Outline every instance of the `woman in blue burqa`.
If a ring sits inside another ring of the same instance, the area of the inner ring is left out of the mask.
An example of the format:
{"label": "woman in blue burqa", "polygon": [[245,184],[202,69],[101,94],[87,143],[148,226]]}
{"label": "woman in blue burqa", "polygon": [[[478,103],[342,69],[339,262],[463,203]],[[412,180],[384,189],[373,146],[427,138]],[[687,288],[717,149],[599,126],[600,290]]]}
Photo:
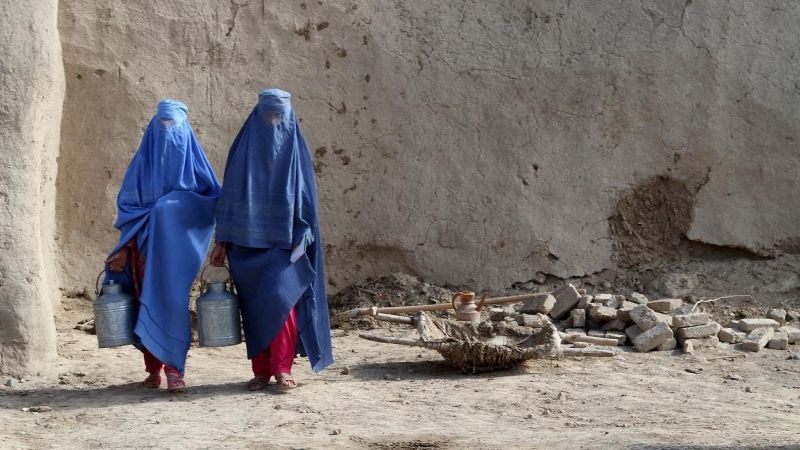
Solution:
{"label": "woman in blue burqa", "polygon": [[261,91],[255,107],[232,144],[227,160],[222,189],[216,212],[216,244],[211,257],[211,264],[222,266],[227,255],[231,272],[239,297],[248,356],[251,361],[254,377],[248,383],[248,390],[264,389],[274,375],[279,389],[290,389],[298,386],[290,371],[297,353],[308,357],[313,371],[317,372],[333,363],[316,191],[312,159],[291,105],[289,93],[275,89]]}
{"label": "woman in blue burqa", "polygon": [[191,340],[191,329],[188,305],[190,289],[208,250],[213,232],[215,207],[220,190],[220,185],[187,120],[188,108],[182,103],[172,100],[165,100],[159,103],[157,112],[147,127],[138,150],[127,170],[117,199],[118,217],[114,225],[121,233],[120,239],[107,261],[107,282],[112,279],[127,286],[139,299],[138,320],[134,332],[141,341],[136,345],[144,352],[145,368],[149,374],[144,382],[145,387],[160,387],[162,367],[166,374],[168,390],[182,390],[186,387],[183,377],[187,355]]}

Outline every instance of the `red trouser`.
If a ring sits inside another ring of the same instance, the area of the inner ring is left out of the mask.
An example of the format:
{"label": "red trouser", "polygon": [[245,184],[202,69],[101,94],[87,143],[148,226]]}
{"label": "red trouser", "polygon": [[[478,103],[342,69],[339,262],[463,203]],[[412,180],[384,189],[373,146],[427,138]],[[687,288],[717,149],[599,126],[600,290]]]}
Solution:
{"label": "red trouser", "polygon": [[291,374],[291,370],[296,353],[295,351],[298,335],[296,317],[294,307],[283,326],[271,343],[269,347],[251,360],[254,375],[269,378],[272,376],[280,374]]}
{"label": "red trouser", "polygon": [[[135,237],[127,246],[129,249],[130,262],[136,297],[139,298],[141,294],[142,284],[144,280],[146,257],[139,252]],[[143,349],[146,372],[160,372],[163,368],[166,374],[172,373],[181,376],[181,372],[171,366],[165,365],[146,349]]]}

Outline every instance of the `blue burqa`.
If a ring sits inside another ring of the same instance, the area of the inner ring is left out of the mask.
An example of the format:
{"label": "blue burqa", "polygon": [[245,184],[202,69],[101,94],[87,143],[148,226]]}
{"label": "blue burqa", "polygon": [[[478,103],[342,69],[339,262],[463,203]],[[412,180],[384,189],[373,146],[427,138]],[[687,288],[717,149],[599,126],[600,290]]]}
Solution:
{"label": "blue burqa", "polygon": [[[308,147],[301,133],[287,92],[269,88],[260,93],[258,102],[231,146],[224,175],[224,183],[216,211],[217,241],[230,243],[228,254],[231,272],[239,296],[246,341],[248,358],[252,359],[266,349],[284,324],[291,310],[295,307],[298,327],[298,352],[308,356],[313,370],[317,372],[333,363],[326,291],[313,164]],[[292,263],[291,254],[297,246],[306,252]]]}
{"label": "blue burqa", "polygon": [[[189,291],[208,250],[213,231],[215,206],[220,190],[220,185],[187,120],[188,108],[182,103],[172,100],[165,100],[159,103],[157,112],[146,129],[139,148],[127,170],[117,199],[118,217],[114,226],[121,231],[120,241],[111,253],[115,253],[135,237],[139,252],[147,256],[138,317],[135,333],[141,340],[139,347],[144,347],[162,362],[183,372],[191,340],[191,330],[188,306]],[[106,282],[112,279],[130,287],[130,268],[128,263],[124,274],[107,271]]]}

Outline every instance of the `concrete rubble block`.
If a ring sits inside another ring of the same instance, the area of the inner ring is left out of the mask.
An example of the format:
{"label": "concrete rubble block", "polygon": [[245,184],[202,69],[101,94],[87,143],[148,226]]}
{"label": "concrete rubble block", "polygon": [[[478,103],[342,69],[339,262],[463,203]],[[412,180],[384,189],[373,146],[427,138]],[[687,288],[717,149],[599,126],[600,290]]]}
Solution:
{"label": "concrete rubble block", "polygon": [[739,324],[740,320],[738,319],[729,319],[726,325],[726,327],[731,328],[737,330],[739,329]]}
{"label": "concrete rubble block", "polygon": [[694,305],[689,303],[684,303],[683,305],[677,308],[670,312],[670,315],[674,316],[679,315],[686,315],[694,313]]}
{"label": "concrete rubble block", "polygon": [[787,335],[788,341],[790,344],[794,344],[800,342],[800,329],[794,327],[788,326],[782,326],[778,331],[783,333]]}
{"label": "concrete rubble block", "polygon": [[787,321],[799,321],[800,319],[800,311],[790,310],[788,310],[786,316]]}
{"label": "concrete rubble block", "polygon": [[585,342],[590,344],[608,346],[616,346],[620,343],[618,339],[612,339],[603,337],[599,337],[579,335],[568,335],[565,339],[566,342],[570,342],[574,343],[581,342]]}
{"label": "concrete rubble block", "polygon": [[597,337],[605,337],[605,331],[601,330],[589,330],[587,333],[588,336]]}
{"label": "concrete rubble block", "polygon": [[638,336],[643,332],[637,325],[632,325],[628,327],[624,330],[624,331],[629,340],[631,341]]}
{"label": "concrete rubble block", "polygon": [[706,337],[693,339],[687,339],[683,341],[684,345],[689,342],[694,350],[708,348],[715,348],[719,347],[720,342],[717,336],[710,336]]}
{"label": "concrete rubble block", "polygon": [[570,316],[572,320],[572,325],[577,328],[581,328],[585,326],[586,317],[586,313],[585,309],[574,309],[570,312]]}
{"label": "concrete rubble block", "polygon": [[535,315],[525,314],[521,314],[516,317],[516,321],[519,325],[527,327],[536,328],[542,328],[549,320],[543,315],[539,314]]}
{"label": "concrete rubble block", "polygon": [[630,303],[626,302],[629,305],[623,305],[617,310],[617,314],[616,318],[625,322],[629,323],[633,322],[630,316],[630,311],[636,306],[630,306]]}
{"label": "concrete rubble block", "polygon": [[591,295],[582,295],[575,307],[575,309],[585,309],[591,304],[593,300],[593,296]]}
{"label": "concrete rubble block", "polygon": [[683,305],[683,299],[659,299],[647,303],[648,307],[657,312],[665,313],[669,313]]}
{"label": "concrete rubble block", "polygon": [[582,328],[569,328],[564,330],[564,332],[568,335],[575,334],[586,335],[586,330]]}
{"label": "concrete rubble block", "polygon": [[720,325],[715,322],[710,322],[705,325],[695,326],[677,329],[675,333],[676,337],[680,339],[693,339],[712,336],[716,337],[720,330]]}
{"label": "concrete rubble block", "polygon": [[639,305],[631,310],[629,314],[632,321],[638,325],[644,332],[656,326],[660,322],[654,311],[645,305]]}
{"label": "concrete rubble block", "polygon": [[772,327],[762,327],[755,329],[748,334],[747,338],[742,345],[745,350],[757,352],[767,345],[769,341],[773,338],[775,331]]}
{"label": "concrete rubble block", "polygon": [[774,333],[774,335],[769,341],[767,345],[768,349],[780,350],[784,350],[788,349],[789,345],[789,341],[788,336],[784,333],[779,331]]}
{"label": "concrete rubble block", "polygon": [[694,314],[681,315],[673,316],[672,322],[672,326],[676,328],[681,328],[697,326],[704,325],[709,322],[709,317],[707,313],[692,313]]}
{"label": "concrete rubble block", "polygon": [[620,295],[614,295],[611,300],[607,302],[605,306],[616,309],[620,307],[621,303],[625,301],[625,297]]}
{"label": "concrete rubble block", "polygon": [[556,304],[556,299],[551,293],[546,295],[534,296],[525,301],[520,308],[520,313],[531,314],[548,314]]}
{"label": "concrete rubble block", "polygon": [[786,310],[773,308],[767,312],[767,318],[774,320],[778,322],[780,326],[786,325],[786,317],[787,313]]}
{"label": "concrete rubble block", "polygon": [[596,322],[608,322],[616,319],[617,311],[616,309],[607,306],[599,305],[593,305],[589,310],[589,317]]}
{"label": "concrete rubble block", "polygon": [[639,352],[647,352],[657,347],[665,341],[673,337],[673,332],[669,326],[664,322],[661,322],[650,328],[632,340],[633,344]]}
{"label": "concrete rubble block", "polygon": [[653,350],[658,351],[669,351],[674,350],[677,346],[677,340],[673,337],[668,339],[662,343]]}
{"label": "concrete rubble block", "polygon": [[602,329],[606,331],[624,331],[628,326],[627,322],[617,319],[612,320],[612,321],[605,323]]}
{"label": "concrete rubble block", "polygon": [[738,325],[740,330],[747,332],[751,332],[759,328],[771,328],[776,331],[780,326],[778,322],[772,319],[760,318],[748,318],[746,319],[741,319]]}
{"label": "concrete rubble block", "polygon": [[683,353],[692,355],[694,352],[693,340],[687,340],[682,343],[682,349]]}
{"label": "concrete rubble block", "polygon": [[585,348],[592,344],[590,344],[585,342],[577,342],[573,344],[573,348]]}
{"label": "concrete rubble block", "polygon": [[667,325],[671,326],[672,324],[673,317],[670,315],[665,314],[657,312],[654,312],[655,316],[659,322],[663,322],[667,323]]}
{"label": "concrete rubble block", "polygon": [[607,339],[617,339],[618,341],[618,345],[621,346],[626,344],[627,338],[626,334],[624,332],[614,331],[607,331],[605,335],[606,340]]}
{"label": "concrete rubble block", "polygon": [[734,344],[743,342],[747,338],[747,333],[735,329],[729,328],[721,328],[717,336],[720,341],[726,343]]}
{"label": "concrete rubble block", "polygon": [[502,321],[505,317],[505,311],[501,308],[491,308],[489,311],[489,316],[491,321]]}
{"label": "concrete rubble block", "polygon": [[577,291],[573,285],[567,284],[554,291],[553,295],[557,301],[549,313],[550,317],[557,320],[562,318],[568,314],[571,309],[573,309],[580,299],[581,295]]}
{"label": "concrete rubble block", "polygon": [[594,303],[598,303],[603,305],[607,305],[609,301],[613,300],[613,295],[611,294],[596,294],[593,301]]}
{"label": "concrete rubble block", "polygon": [[567,318],[562,321],[558,322],[557,328],[562,330],[568,328],[573,328],[572,319],[568,316]]}
{"label": "concrete rubble block", "polygon": [[648,298],[644,295],[636,292],[634,292],[627,296],[627,300],[633,303],[645,305],[647,305],[649,302]]}

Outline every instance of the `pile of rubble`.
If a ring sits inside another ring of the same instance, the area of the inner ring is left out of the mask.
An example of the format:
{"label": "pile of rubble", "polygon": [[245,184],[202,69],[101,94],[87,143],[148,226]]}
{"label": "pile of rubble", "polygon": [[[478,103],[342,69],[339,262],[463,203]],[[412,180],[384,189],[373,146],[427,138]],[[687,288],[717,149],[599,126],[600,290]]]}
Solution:
{"label": "pile of rubble", "polygon": [[787,349],[788,345],[800,342],[800,323],[795,327],[786,325],[787,321],[799,321],[799,313],[775,309],[769,310],[766,318],[750,318],[729,321],[724,328],[704,312],[694,312],[695,306],[680,299],[648,300],[643,294],[633,293],[627,296],[607,294],[581,295],[573,285],[567,283],[551,294],[533,297],[516,307],[494,308],[490,309],[490,319],[502,326],[523,326],[537,328],[542,327],[545,321],[551,321],[557,326],[564,344],[580,347],[591,345],[620,346],[630,344],[639,352],[658,351],[670,351],[680,346],[685,353],[692,353],[695,349],[719,347],[720,343],[741,344],[743,349],[756,352],[765,347],[772,349]]}

